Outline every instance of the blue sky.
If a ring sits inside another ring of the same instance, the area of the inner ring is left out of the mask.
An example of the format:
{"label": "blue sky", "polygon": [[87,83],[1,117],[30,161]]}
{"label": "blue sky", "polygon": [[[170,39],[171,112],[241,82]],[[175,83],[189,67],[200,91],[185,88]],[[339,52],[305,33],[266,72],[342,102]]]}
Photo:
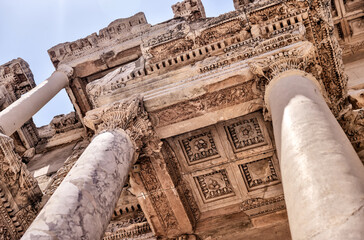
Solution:
{"label": "blue sky", "polygon": [[[171,7],[178,0],[0,0],[0,65],[5,63],[15,58],[20,57],[29,63],[37,85],[50,76],[54,69],[47,53],[48,49],[60,43],[77,40],[99,30],[105,27],[115,19],[128,17],[133,15],[138,12],[144,12],[149,23],[154,24],[173,18],[173,13]],[[34,122],[39,126],[48,124],[55,115],[66,113],[73,111],[73,107],[65,91],[63,90],[54,98],[33,117]],[[202,0],[205,7],[206,16],[210,17],[217,16],[223,13],[234,10],[233,4],[233,0]]]}

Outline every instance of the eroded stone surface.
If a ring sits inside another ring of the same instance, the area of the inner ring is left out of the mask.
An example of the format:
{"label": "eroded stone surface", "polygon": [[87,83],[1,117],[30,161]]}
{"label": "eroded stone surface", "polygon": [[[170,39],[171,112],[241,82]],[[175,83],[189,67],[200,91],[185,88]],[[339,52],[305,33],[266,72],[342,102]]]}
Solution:
{"label": "eroded stone surface", "polygon": [[[205,18],[204,9],[200,0],[186,0],[173,5],[174,19],[152,26],[148,24],[142,12],[129,18],[116,20],[98,33],[76,41],[57,45],[48,51],[53,64],[61,69],[63,64],[73,67],[64,69],[70,84],[66,89],[75,108],[78,119],[67,116],[55,118],[50,127],[40,130],[41,140],[35,147],[36,156],[59,151],[66,145],[106,130],[125,128],[141,155],[131,174],[130,183],[132,187],[125,185],[123,191],[129,189],[131,195],[121,194],[104,239],[130,238],[137,239],[157,238],[178,240],[195,239],[291,239],[285,213],[286,201],[289,216],[307,219],[301,224],[292,223],[292,237],[303,235],[300,231],[315,232],[307,238],[349,238],[356,234],[362,208],[353,200],[352,208],[346,208],[352,196],[359,198],[360,191],[349,187],[339,188],[349,182],[355,185],[355,174],[340,177],[347,168],[335,162],[339,159],[335,154],[342,150],[342,146],[326,148],[336,136],[321,140],[325,154],[322,160],[306,166],[310,173],[320,173],[305,179],[303,174],[281,175],[281,170],[289,169],[284,163],[295,164],[292,147],[285,151],[287,162],[280,152],[280,138],[278,133],[273,134],[271,118],[278,117],[268,102],[270,81],[293,69],[303,71],[305,76],[313,76],[317,85],[317,93],[322,95],[332,114],[338,120],[356,151],[364,158],[364,115],[360,93],[363,87],[360,75],[363,50],[362,6],[359,1],[326,0],[300,1],[261,0],[257,1],[233,0],[236,10],[213,18]],[[314,142],[321,132],[297,141],[316,127],[331,121],[329,117],[314,121],[316,117],[306,113],[308,109],[297,109],[295,116],[310,123],[310,129],[299,134],[289,143]],[[63,167],[57,172],[55,181],[46,190],[48,198],[76,161],[81,150],[74,149]],[[292,194],[302,185],[308,185],[295,195],[301,197],[295,202],[306,201],[292,210]],[[283,196],[281,181],[297,184]],[[285,94],[295,91],[293,86],[274,99],[277,104]],[[350,233],[343,237],[334,234],[328,229],[336,224],[335,232]],[[348,66],[349,84],[344,73],[342,58]],[[315,197],[311,192],[320,195],[315,202],[304,199]],[[136,94],[144,95],[136,101],[128,101]],[[302,170],[305,160],[301,160],[295,169]],[[104,207],[94,200],[95,208],[101,211]],[[282,165],[277,161],[276,144],[279,151]],[[331,189],[333,184],[338,188],[328,193],[320,190]],[[16,144],[18,152],[25,152],[21,144]],[[328,155],[333,157],[326,165],[316,167],[326,162]],[[81,207],[87,216],[93,210]],[[321,218],[315,217],[321,209],[325,210]],[[30,150],[23,156],[32,161]],[[339,203],[340,213],[331,210]],[[6,99],[0,92],[0,105]],[[319,143],[307,152],[313,154]],[[118,198],[117,193],[109,193],[109,197]],[[342,220],[352,212],[346,224]],[[98,225],[106,225],[108,220],[104,219]],[[306,207],[312,215],[302,212]],[[333,197],[337,198],[334,204],[329,203]],[[351,154],[344,151],[342,155],[347,157]],[[91,129],[77,127],[84,124]],[[288,132],[294,135],[296,128]],[[334,167],[342,166],[341,171]],[[341,192],[347,193],[343,198]]]}
{"label": "eroded stone surface", "polygon": [[135,148],[126,133],[113,131],[114,132],[105,132],[96,136],[47,203],[37,217],[22,239],[49,239],[56,236],[63,239],[99,239],[102,235],[110,218],[123,185],[128,175],[129,170],[133,162]]}

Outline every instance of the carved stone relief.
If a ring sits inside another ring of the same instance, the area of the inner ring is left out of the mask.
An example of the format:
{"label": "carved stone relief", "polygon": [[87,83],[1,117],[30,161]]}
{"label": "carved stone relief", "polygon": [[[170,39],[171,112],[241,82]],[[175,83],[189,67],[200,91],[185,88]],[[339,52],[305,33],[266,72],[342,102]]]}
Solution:
{"label": "carved stone relief", "polygon": [[106,105],[101,108],[94,109],[88,112],[87,113],[84,119],[84,124],[97,133],[105,130],[120,129],[125,130],[126,132],[133,141],[138,149],[139,150],[143,145],[142,138],[150,137],[154,134],[152,130],[151,123],[149,122],[148,115],[143,106],[143,100],[141,96],[133,96],[128,99],[123,100],[114,102],[111,104]]}
{"label": "carved stone relief", "polygon": [[8,96],[8,105],[14,101],[30,90],[35,86],[33,75],[31,71],[27,62],[20,58],[11,61],[0,66],[0,81],[1,85],[5,86],[6,90],[10,96]]}
{"label": "carved stone relief", "polygon": [[[128,190],[128,186],[123,188],[123,189],[116,207],[114,211],[114,214],[106,230],[104,235],[103,240],[124,239],[146,239],[155,238],[145,216],[139,205],[135,196],[131,196],[131,194]],[[122,206],[123,210],[118,208],[118,206]],[[136,203],[132,205],[132,203]]]}
{"label": "carved stone relief", "polygon": [[245,40],[250,37],[251,37],[249,33],[245,30],[245,23],[239,19],[233,19],[235,20],[228,21],[216,26],[214,26],[208,29],[203,31],[197,38],[196,36],[196,43],[198,46],[202,46],[233,36],[239,34],[240,38],[241,41]]}
{"label": "carved stone relief", "polygon": [[194,177],[197,184],[205,202],[235,195],[235,194],[232,187],[226,170],[222,169],[220,170],[205,174]]}
{"label": "carved stone relief", "polygon": [[[281,72],[291,69],[299,69],[312,73],[320,82],[329,96],[328,102],[335,115],[341,117],[346,127],[346,132],[353,142],[360,142],[362,131],[362,112],[346,112],[345,95],[346,78],[342,73],[341,51],[337,42],[333,37],[333,26],[330,18],[329,1],[274,1],[270,0],[252,1],[236,0],[234,5],[244,8],[244,14],[234,12],[206,21],[203,29],[198,32],[173,30],[148,40],[143,47],[147,48],[146,55],[150,63],[155,63],[175,57],[195,49],[230,38],[237,38],[228,42],[217,62],[200,67],[200,73],[204,74],[210,71],[223,68],[235,62],[254,58],[249,64],[252,72],[265,83]],[[280,182],[271,157],[258,157],[254,160],[247,160],[243,157],[254,155],[273,148],[261,122],[258,118],[250,117],[217,126],[223,134],[221,142],[226,140],[227,151],[232,148],[234,154],[227,154],[232,166],[237,170],[250,193]],[[220,164],[224,160],[212,133],[203,131],[177,142],[189,165],[198,165],[203,162],[206,173],[193,175],[194,186],[198,187],[201,194],[195,197],[201,197],[206,203],[240,194],[233,190],[229,172],[223,168],[208,173],[207,168],[211,167],[213,161],[219,158]],[[204,95],[151,113],[158,127],[166,126],[200,116],[204,114],[254,99],[261,98],[263,94],[256,94],[252,90],[256,85],[255,80],[226,89]],[[105,111],[107,118],[91,117],[91,125],[95,131],[123,126],[128,126],[129,121],[135,123],[136,115],[128,118],[123,114],[133,107],[114,106]],[[284,208],[283,196],[269,198],[253,198],[242,202],[242,208],[250,217]],[[90,36],[87,41],[74,42],[68,46],[72,54],[76,55],[98,44],[98,40],[92,40],[94,36]],[[162,187],[157,184],[158,178],[152,178],[154,169],[141,165],[141,170],[150,192],[156,191]],[[190,16],[196,1],[185,1],[174,9],[176,17]],[[101,39],[113,38],[115,32],[123,32],[126,27],[120,22],[113,28],[100,32]],[[156,207],[157,213],[170,206],[163,200],[167,197],[158,192],[150,195],[151,200],[162,205]],[[110,93],[126,84],[118,78],[113,78],[110,85],[105,87],[105,95]],[[353,37],[363,34],[360,21],[356,19],[349,23]],[[350,51],[354,52],[362,47],[363,43],[357,43]],[[345,1],[346,7],[357,4],[357,0]],[[50,53],[52,60],[58,58],[58,51]],[[182,177],[176,177],[175,182],[182,182]],[[121,119],[126,119],[123,124],[115,123]],[[170,221],[159,216],[162,222]],[[135,19],[129,23],[138,25]],[[96,89],[95,96],[102,90]],[[268,52],[275,52],[267,58]],[[348,124],[351,120],[357,125]],[[118,107],[122,110],[113,111]],[[192,167],[187,170],[195,171]],[[164,223],[164,228],[169,224]],[[168,227],[173,227],[172,222]],[[339,30],[336,35],[340,36]]]}
{"label": "carved stone relief", "polygon": [[82,126],[82,125],[77,116],[75,112],[72,112],[66,115],[63,114],[55,116],[52,120],[50,124],[53,129],[54,129],[56,133],[60,133],[68,131]]}
{"label": "carved stone relief", "polygon": [[181,38],[182,39],[178,39],[170,41],[161,45],[156,46],[151,48],[148,52],[152,57],[153,59],[149,62],[157,62],[166,59],[171,58],[171,56],[177,56],[177,55],[190,50],[193,48],[194,44],[193,40]]}
{"label": "carved stone relief", "polygon": [[190,219],[193,219],[194,226],[199,219],[200,217],[200,211],[198,207],[195,199],[192,193],[191,186],[183,179],[182,170],[181,166],[177,158],[175,153],[168,143],[168,142],[164,141],[161,153],[163,154],[166,164],[167,170],[179,192],[181,199],[186,209],[186,212],[190,215]]}
{"label": "carved stone relief", "polygon": [[227,146],[234,153],[234,157],[238,159],[244,159],[250,156],[256,155],[260,153],[269,151],[274,148],[272,142],[267,126],[262,118],[262,114],[257,112],[223,122],[218,125],[220,129],[224,137]]}
{"label": "carved stone relief", "polygon": [[[4,109],[21,97],[21,96],[35,87],[35,84],[32,72],[31,71],[27,62],[20,58],[11,61],[0,66],[0,111]],[[16,152],[21,155],[28,149],[34,147],[39,140],[38,132],[34,124],[32,119],[30,119],[19,129],[11,137],[14,139],[15,149]]]}
{"label": "carved stone relief", "polygon": [[184,18],[188,21],[195,21],[201,19],[206,18],[204,7],[201,1],[202,0],[186,0],[177,3],[173,5],[172,4],[172,8],[174,15],[175,18],[179,17],[183,17]]}
{"label": "carved stone relief", "polygon": [[144,70],[144,58],[142,57],[137,60],[130,63],[124,65],[111,72],[105,76],[97,80],[91,82],[86,85],[86,92],[90,100],[93,107],[98,107],[97,99],[101,96],[109,94],[114,91],[123,87],[132,79],[137,75],[142,73]]}
{"label": "carved stone relief", "polygon": [[364,16],[360,18],[358,18],[349,22],[351,36],[354,37],[355,37],[359,35],[364,33]]}
{"label": "carved stone relief", "polygon": [[204,161],[215,157],[219,157],[219,154],[211,132],[212,131],[208,131],[203,133],[186,138],[180,141],[180,143],[184,151],[189,162],[189,163],[194,164],[192,163]]}
{"label": "carved stone relief", "polygon": [[[101,51],[110,50],[111,45],[115,46],[121,43],[129,40],[139,36],[144,32],[150,28],[150,26],[147,22],[144,13],[138,13],[133,16],[128,18],[122,19],[118,19],[109,24],[109,26],[100,30],[98,34],[94,33],[86,37],[73,42],[69,42],[57,45],[48,50],[48,53],[54,66],[58,66],[59,63],[66,63],[92,54],[96,52]],[[100,53],[100,57],[103,55]]]}
{"label": "carved stone relief", "polygon": [[164,126],[185,120],[205,114],[207,112],[213,111],[230,106],[232,106],[244,102],[252,100],[261,96],[253,91],[254,87],[254,81],[249,81],[240,85],[220,90],[216,92],[211,93],[207,93],[199,97],[170,106],[150,113],[153,119],[156,119],[156,126],[160,127]]}
{"label": "carved stone relief", "polygon": [[169,202],[166,195],[162,189],[161,183],[156,175],[155,170],[151,163],[149,158],[145,157],[146,158],[140,159],[140,176],[143,182],[144,186],[150,195],[150,198],[154,207],[163,226],[165,230],[169,229],[178,228],[178,223],[175,215],[173,212]]}
{"label": "carved stone relief", "polygon": [[0,134],[0,173],[1,171],[0,180],[0,231],[10,239],[19,239],[36,216],[41,198],[42,194],[35,179],[31,175],[26,168],[25,164],[21,162],[21,158],[13,151],[14,147],[12,139],[4,135]]}
{"label": "carved stone relief", "polygon": [[272,183],[277,183],[278,181],[279,180],[271,158],[266,158],[258,160],[239,165],[242,175],[243,176],[249,191],[268,185]]}
{"label": "carved stone relief", "polygon": [[280,196],[269,198],[254,198],[248,199],[242,202],[240,207],[242,211],[244,211],[248,216],[253,217],[271,213],[277,211],[286,209],[285,208],[284,195],[280,195]]}
{"label": "carved stone relief", "polygon": [[243,119],[239,121],[225,127],[227,133],[235,151],[240,151],[250,147],[253,147],[261,145],[265,143],[265,140],[260,126],[258,122],[258,119],[254,117],[249,119]]}
{"label": "carved stone relief", "polygon": [[[271,142],[267,127],[263,121],[261,113],[257,112],[223,122],[168,139],[168,141],[177,152],[178,160],[182,167],[179,171],[184,175],[183,179],[191,185],[201,213],[239,203],[251,198],[274,197],[282,193],[279,177],[279,173],[276,168],[277,161],[274,155],[274,148]],[[271,208],[271,203],[266,203],[267,207]],[[203,151],[207,151],[201,160]],[[208,155],[209,150],[212,155]],[[216,155],[212,154],[217,151]]]}
{"label": "carved stone relief", "polygon": [[347,12],[351,12],[359,9],[363,9],[364,7],[364,3],[362,1],[358,0],[343,0],[345,7],[345,9]]}

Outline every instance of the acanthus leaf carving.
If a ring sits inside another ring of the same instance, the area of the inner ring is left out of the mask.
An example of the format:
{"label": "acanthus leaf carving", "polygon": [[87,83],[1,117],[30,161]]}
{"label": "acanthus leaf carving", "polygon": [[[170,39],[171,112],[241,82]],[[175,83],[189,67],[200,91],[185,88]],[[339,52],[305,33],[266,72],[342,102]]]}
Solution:
{"label": "acanthus leaf carving", "polygon": [[274,53],[267,56],[259,56],[252,59],[249,63],[250,71],[254,74],[265,78],[271,80],[276,76],[281,73],[285,71],[295,69],[304,71],[308,68],[310,64],[314,64],[314,58],[316,54],[313,44],[307,41],[292,44],[292,48],[288,49],[284,49]]}
{"label": "acanthus leaf carving", "polygon": [[152,126],[148,118],[148,115],[143,106],[143,97],[139,95],[137,96],[133,96],[127,99],[122,100],[111,103],[100,108],[94,109],[86,113],[84,120],[85,125],[91,129],[97,134],[103,131],[112,130],[124,130],[134,142],[137,148],[139,149],[143,146],[142,138],[147,137],[153,136]]}

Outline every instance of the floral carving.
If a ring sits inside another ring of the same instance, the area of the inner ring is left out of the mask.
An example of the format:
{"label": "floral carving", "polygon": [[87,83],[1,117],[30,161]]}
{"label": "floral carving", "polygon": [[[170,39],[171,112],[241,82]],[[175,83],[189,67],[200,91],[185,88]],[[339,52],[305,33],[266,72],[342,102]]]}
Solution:
{"label": "floral carving", "polygon": [[253,118],[247,119],[243,119],[227,126],[225,127],[228,135],[233,145],[234,150],[242,150],[252,146],[260,145],[261,143],[265,143],[265,140],[260,126],[257,118],[255,117]]}
{"label": "floral carving", "polygon": [[148,119],[148,115],[143,106],[143,100],[141,96],[132,97],[131,98],[115,102],[97,109],[92,110],[87,113],[84,119],[84,124],[97,133],[105,130],[120,129],[125,130],[126,132],[132,139],[138,148],[142,147],[143,143],[142,138],[153,135],[151,124]]}
{"label": "floral carving", "polygon": [[235,195],[226,171],[225,169],[224,169],[216,171],[195,177],[195,180],[199,187],[201,191],[204,200],[207,201],[218,198],[222,197],[226,197]]}
{"label": "floral carving", "polygon": [[163,226],[165,230],[179,227],[176,217],[173,212],[166,195],[164,191],[161,191],[162,187],[160,182],[157,176],[154,168],[149,157],[145,157],[140,160],[140,176],[143,182],[143,184],[147,191],[149,195],[153,205]]}
{"label": "floral carving", "polygon": [[3,233],[4,239],[16,239],[20,238],[36,216],[38,211],[39,204],[42,194],[35,179],[31,175],[26,168],[25,164],[21,162],[21,158],[14,152],[14,147],[12,139],[0,133],[0,216],[0,229]]}
{"label": "floral carving", "polygon": [[202,46],[233,36],[237,34],[241,35],[242,40],[244,40],[250,37],[250,36],[246,30],[245,31],[245,26],[243,22],[239,19],[233,19],[235,20],[228,21],[212,27],[202,32],[200,36],[196,37],[196,43],[198,46]]}
{"label": "floral carving", "polygon": [[236,86],[220,90],[212,93],[208,93],[194,99],[176,104],[156,111],[149,114],[158,120],[157,126],[164,126],[195,117],[202,115],[207,112],[217,110],[226,107],[231,106],[255,99],[260,97],[259,92],[257,95],[254,91],[254,81],[248,81]]}
{"label": "floral carving", "polygon": [[189,39],[186,39],[183,38],[174,40],[171,41],[151,48],[147,53],[151,54],[152,58],[151,62],[157,62],[166,59],[170,58],[170,56],[174,56],[192,49],[194,45],[193,41]]}
{"label": "floral carving", "polygon": [[182,170],[177,158],[172,148],[168,144],[167,142],[164,142],[161,153],[162,153],[166,162],[167,171],[168,171],[177,189],[181,199],[190,217],[190,219],[194,219],[195,224],[200,216],[200,212],[195,199],[192,193],[192,189],[187,182],[183,180],[182,174]]}
{"label": "floral carving", "polygon": [[181,145],[184,150],[185,153],[187,158],[190,163],[198,162],[202,160],[209,159],[212,157],[220,155],[219,154],[217,148],[212,135],[211,131],[203,133],[197,135],[186,138],[182,140],[181,141]]}

